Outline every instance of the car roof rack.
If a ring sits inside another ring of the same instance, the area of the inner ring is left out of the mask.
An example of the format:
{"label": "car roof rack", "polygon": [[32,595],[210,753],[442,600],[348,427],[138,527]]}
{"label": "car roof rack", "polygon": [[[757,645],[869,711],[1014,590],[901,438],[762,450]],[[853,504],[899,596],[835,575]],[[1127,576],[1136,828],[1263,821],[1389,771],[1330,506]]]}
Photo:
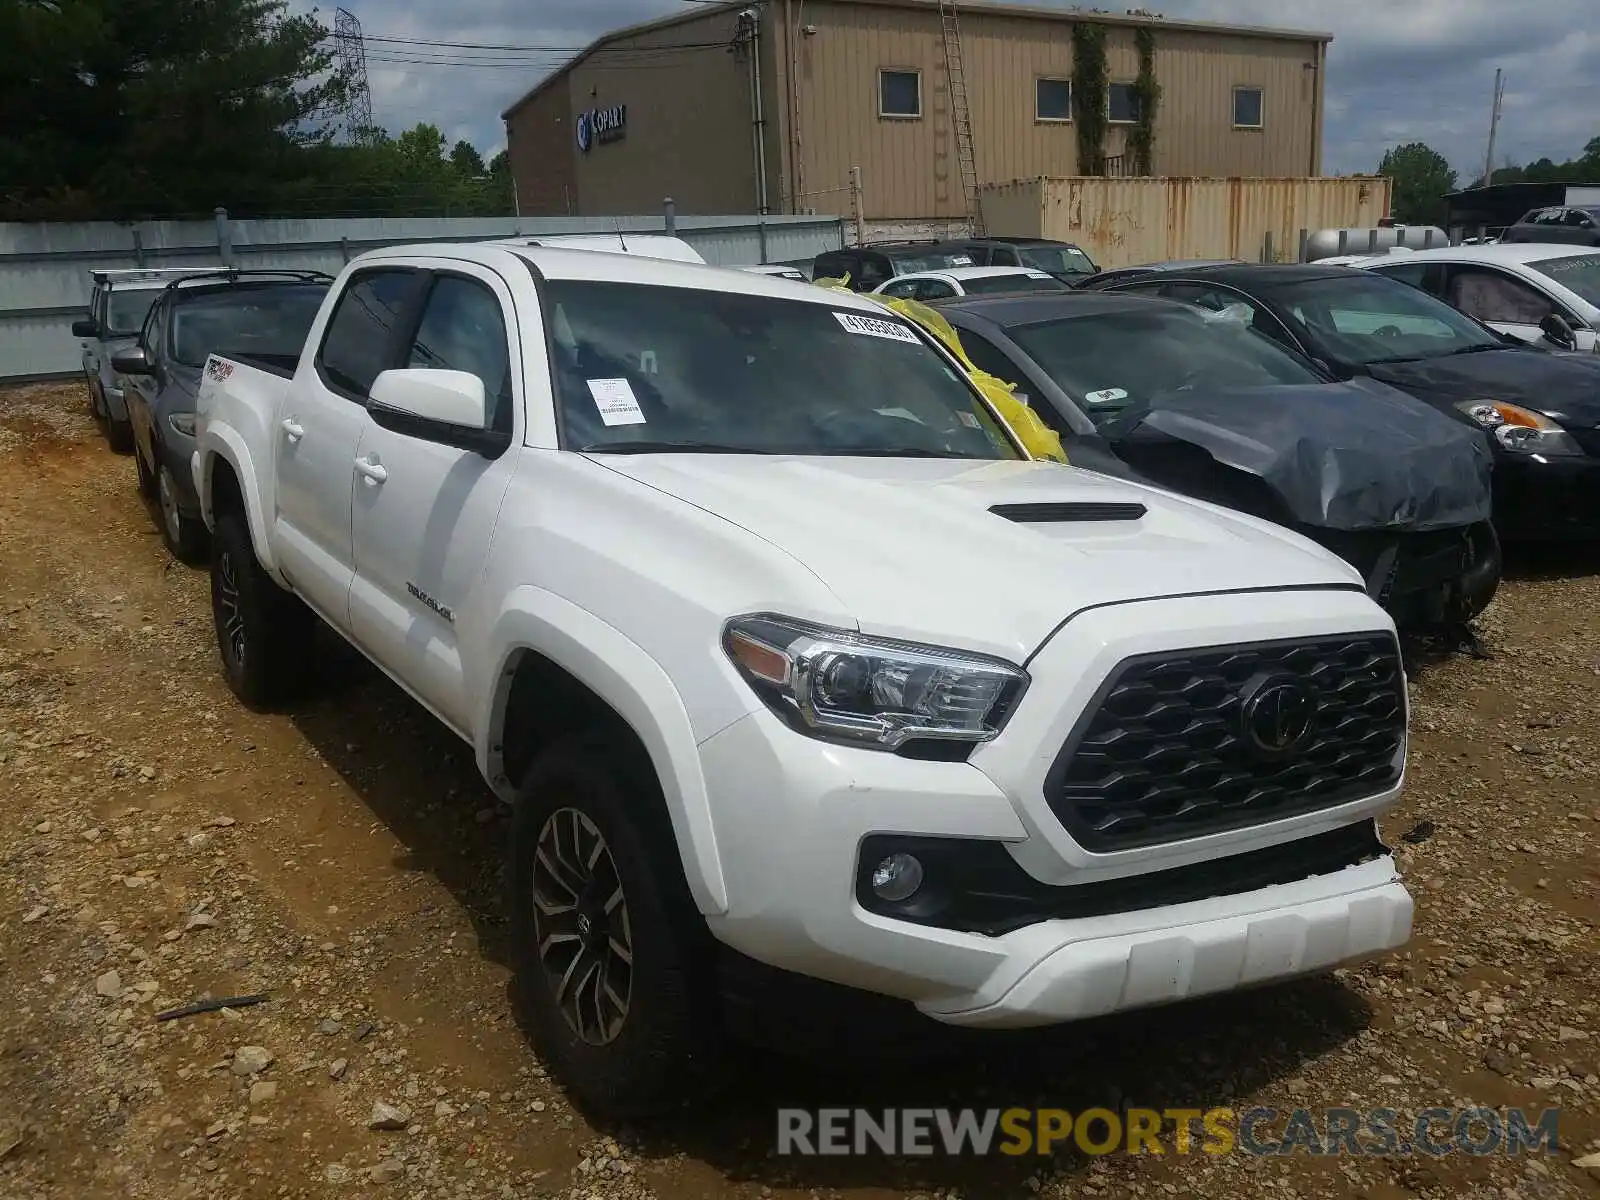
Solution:
{"label": "car roof rack", "polygon": [[183,288],[187,284],[203,284],[234,283],[242,279],[281,280],[287,282],[334,282],[334,277],[328,273],[312,269],[274,268],[246,268],[226,267],[200,274],[185,276],[175,279],[167,285],[165,290],[171,291]]}

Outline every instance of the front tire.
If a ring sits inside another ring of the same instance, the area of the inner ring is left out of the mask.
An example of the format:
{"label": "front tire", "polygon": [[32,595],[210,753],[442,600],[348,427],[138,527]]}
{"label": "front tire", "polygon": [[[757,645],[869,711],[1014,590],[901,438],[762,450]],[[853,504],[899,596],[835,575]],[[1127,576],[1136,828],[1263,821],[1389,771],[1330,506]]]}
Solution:
{"label": "front tire", "polygon": [[161,532],[165,543],[172,554],[186,564],[197,564],[205,558],[209,536],[203,522],[183,513],[179,500],[177,485],[168,466],[162,463],[157,472],[156,488]]}
{"label": "front tire", "polygon": [[211,590],[214,624],[225,675],[231,690],[247,706],[261,711],[294,697],[304,685],[312,658],[315,619],[308,608],[274,582],[257,560],[245,514],[234,512],[220,517],[212,544]]}
{"label": "front tire", "polygon": [[541,1053],[581,1104],[600,1118],[627,1120],[667,1109],[712,1057],[717,1021],[704,950],[708,937],[672,859],[671,828],[655,829],[660,800],[647,768],[631,769],[616,747],[594,738],[555,746],[533,762],[523,781],[513,820],[511,844],[511,915],[518,988]]}

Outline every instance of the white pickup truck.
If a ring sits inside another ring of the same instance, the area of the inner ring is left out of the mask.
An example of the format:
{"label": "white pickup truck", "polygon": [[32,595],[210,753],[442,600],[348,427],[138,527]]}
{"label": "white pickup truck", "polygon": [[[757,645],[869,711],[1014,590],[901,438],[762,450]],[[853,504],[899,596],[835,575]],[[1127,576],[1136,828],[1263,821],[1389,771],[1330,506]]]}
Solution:
{"label": "white pickup truck", "polygon": [[1060,1022],[1323,970],[1404,943],[1413,906],[1373,820],[1400,792],[1406,751],[1406,683],[1393,627],[1350,566],[1285,529],[1160,491],[1028,458],[942,347],[871,300],[745,272],[582,250],[482,244],[383,249],[351,262],[328,296],[293,375],[214,357],[199,395],[194,477],[215,542],[212,587],[220,653],[231,688],[252,706],[287,698],[305,674],[315,613],[472,746],[487,784],[515,805],[510,871],[519,978],[544,1056],[593,1108],[624,1114],[657,1104],[712,1035],[725,965],[755,963],[901,1000],[954,1026],[1014,1027]]}

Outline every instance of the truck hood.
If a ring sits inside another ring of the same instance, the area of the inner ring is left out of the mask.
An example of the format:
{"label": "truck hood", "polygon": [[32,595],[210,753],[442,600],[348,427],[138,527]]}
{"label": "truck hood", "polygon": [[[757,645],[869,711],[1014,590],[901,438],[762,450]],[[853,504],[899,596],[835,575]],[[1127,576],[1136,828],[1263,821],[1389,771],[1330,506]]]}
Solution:
{"label": "truck hood", "polygon": [[[1360,576],[1341,560],[1288,530],[1142,485],[1043,462],[737,455],[656,454],[595,457],[608,468],[722,518],[781,549],[816,574],[867,633],[984,651],[1022,662],[1070,615],[1085,608],[1155,597],[1313,586],[1361,586]],[[1110,520],[1070,506],[1143,505],[1143,516]],[[1032,506],[1006,517],[990,510],[1008,504]]]}

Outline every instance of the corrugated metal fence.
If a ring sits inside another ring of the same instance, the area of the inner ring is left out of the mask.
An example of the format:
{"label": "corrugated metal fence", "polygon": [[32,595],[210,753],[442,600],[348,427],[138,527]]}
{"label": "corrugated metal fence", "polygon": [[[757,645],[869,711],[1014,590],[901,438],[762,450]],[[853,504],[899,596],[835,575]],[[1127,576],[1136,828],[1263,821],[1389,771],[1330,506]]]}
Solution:
{"label": "corrugated metal fence", "polygon": [[712,264],[729,266],[802,260],[843,245],[843,223],[839,218],[795,216],[690,216],[654,215],[596,218],[399,218],[232,220],[220,209],[212,221],[153,221],[130,225],[112,223],[0,223],[0,381],[67,375],[80,369],[80,344],[69,332],[72,321],[86,312],[91,290],[90,269],[203,265],[310,268],[336,273],[350,257],[370,249],[393,244],[585,233],[663,233],[669,229],[692,244]]}

